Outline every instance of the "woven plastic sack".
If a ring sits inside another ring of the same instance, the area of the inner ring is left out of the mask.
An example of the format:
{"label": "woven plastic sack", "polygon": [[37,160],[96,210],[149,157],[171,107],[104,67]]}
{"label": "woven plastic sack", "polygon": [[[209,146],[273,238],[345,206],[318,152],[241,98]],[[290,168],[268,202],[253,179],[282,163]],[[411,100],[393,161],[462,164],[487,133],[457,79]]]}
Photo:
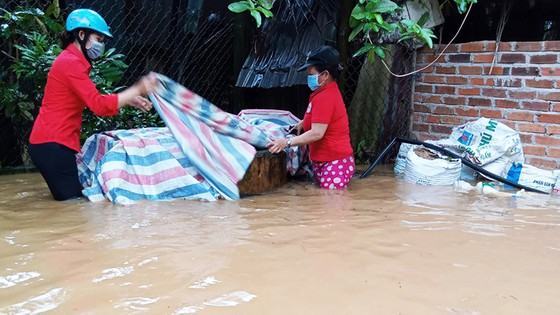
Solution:
{"label": "woven plastic sack", "polygon": [[449,138],[432,142],[451,150],[458,154],[463,154],[474,163],[483,166],[493,162],[504,156],[508,157],[508,160],[514,162],[524,162],[524,157],[521,142],[518,132],[497,121],[486,118],[482,118],[465,124],[455,128]]}
{"label": "woven plastic sack", "polygon": [[[462,166],[461,160],[456,159],[444,158],[426,149],[420,148],[416,148],[409,151],[407,155],[407,160],[404,175],[405,180],[416,184],[442,186],[449,185],[453,185],[460,177]],[[416,152],[431,152],[430,157],[427,158],[421,157]]]}
{"label": "woven plastic sack", "polygon": [[402,143],[400,146],[399,151],[396,158],[394,168],[394,173],[397,175],[403,175],[406,167],[407,155],[410,150],[417,146],[410,144],[406,143]]}
{"label": "woven plastic sack", "polygon": [[547,170],[543,170],[527,164],[517,163],[514,162],[510,164],[507,172],[504,177],[513,182],[547,193],[551,193],[557,182],[558,176],[555,175],[555,172]]}

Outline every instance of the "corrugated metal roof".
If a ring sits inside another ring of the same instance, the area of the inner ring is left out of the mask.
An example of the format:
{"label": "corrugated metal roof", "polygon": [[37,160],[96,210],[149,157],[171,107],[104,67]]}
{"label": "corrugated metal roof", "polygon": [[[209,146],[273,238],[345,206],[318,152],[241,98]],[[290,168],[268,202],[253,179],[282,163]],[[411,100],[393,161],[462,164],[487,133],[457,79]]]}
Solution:
{"label": "corrugated metal roof", "polygon": [[338,1],[334,0],[277,0],[278,6],[275,17],[266,21],[262,30],[261,37],[256,40],[254,47],[241,69],[236,85],[245,88],[265,88],[286,87],[306,84],[306,72],[297,72],[297,68],[304,63],[308,52],[322,45],[335,43],[338,17]]}

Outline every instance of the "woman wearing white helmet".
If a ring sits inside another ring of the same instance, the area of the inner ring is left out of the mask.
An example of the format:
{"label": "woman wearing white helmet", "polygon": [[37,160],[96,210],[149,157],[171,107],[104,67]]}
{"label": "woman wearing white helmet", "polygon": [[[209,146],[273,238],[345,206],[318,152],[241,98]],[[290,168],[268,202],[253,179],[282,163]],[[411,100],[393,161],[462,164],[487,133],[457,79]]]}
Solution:
{"label": "woman wearing white helmet", "polygon": [[156,78],[152,75],[144,77],[131,87],[117,94],[102,95],[89,77],[92,61],[100,57],[104,51],[104,39],[113,37],[106,22],[97,12],[85,8],[72,11],[66,21],[66,25],[62,40],[64,50],[55,60],[48,74],[47,81],[40,111],[34,123],[30,139],[29,151],[32,160],[43,176],[55,200],[66,200],[81,196],[82,187],[78,179],[75,155],[80,149],[80,134],[83,110],[87,107],[97,116],[113,116],[118,114],[121,107],[128,105],[147,111],[153,106],[144,96],[156,87]]}

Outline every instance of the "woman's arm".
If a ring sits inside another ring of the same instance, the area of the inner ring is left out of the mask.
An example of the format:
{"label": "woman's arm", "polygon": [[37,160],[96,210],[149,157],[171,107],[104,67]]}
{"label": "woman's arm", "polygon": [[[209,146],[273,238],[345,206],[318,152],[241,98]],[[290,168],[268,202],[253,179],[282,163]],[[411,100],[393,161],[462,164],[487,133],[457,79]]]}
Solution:
{"label": "woman's arm", "polygon": [[[322,139],[328,127],[328,124],[313,123],[310,130],[298,136],[291,138],[291,146],[297,146],[309,144],[318,141]],[[270,153],[279,153],[283,151],[288,145],[288,139],[278,139],[270,143],[269,148]]]}

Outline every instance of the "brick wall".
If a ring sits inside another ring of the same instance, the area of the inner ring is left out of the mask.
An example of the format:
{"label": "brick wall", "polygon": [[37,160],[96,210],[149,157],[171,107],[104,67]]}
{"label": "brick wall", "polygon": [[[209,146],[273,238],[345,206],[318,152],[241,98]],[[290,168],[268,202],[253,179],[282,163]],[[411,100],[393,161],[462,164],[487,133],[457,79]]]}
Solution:
{"label": "brick wall", "polygon": [[[481,117],[497,119],[520,132],[528,162],[533,165],[545,168],[560,168],[560,42],[515,42],[501,43],[493,72],[489,73],[496,46],[495,42],[486,41],[452,45],[436,64],[425,71],[417,78],[415,86],[412,131],[421,140],[442,138],[449,134],[453,127]],[[434,50],[425,49],[418,52],[417,67],[425,66],[435,59]]]}

